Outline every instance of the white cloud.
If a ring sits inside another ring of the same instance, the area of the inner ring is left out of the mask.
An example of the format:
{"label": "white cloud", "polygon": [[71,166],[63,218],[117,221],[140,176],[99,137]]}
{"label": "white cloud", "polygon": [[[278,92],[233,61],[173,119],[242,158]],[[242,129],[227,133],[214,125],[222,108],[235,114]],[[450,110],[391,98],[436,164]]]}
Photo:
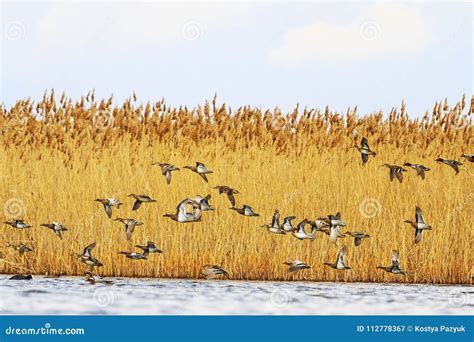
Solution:
{"label": "white cloud", "polygon": [[376,58],[387,55],[396,56],[405,55],[412,55],[424,50],[431,40],[430,26],[419,10],[414,6],[390,3],[392,4],[378,4],[369,6],[352,21],[341,25],[325,22],[317,22],[308,26],[290,29],[284,33],[282,45],[272,50],[269,55],[269,61],[274,64],[289,65],[323,62],[334,63],[371,58]]}
{"label": "white cloud", "polygon": [[245,25],[251,18],[250,4],[219,4],[147,3],[132,2],[126,3],[117,2],[112,4],[82,3],[54,3],[40,20],[38,28],[39,41],[38,47],[42,49],[55,48],[78,49],[82,48],[111,45],[127,49],[139,46],[151,46],[155,45],[166,46],[182,43],[198,38],[212,31]]}

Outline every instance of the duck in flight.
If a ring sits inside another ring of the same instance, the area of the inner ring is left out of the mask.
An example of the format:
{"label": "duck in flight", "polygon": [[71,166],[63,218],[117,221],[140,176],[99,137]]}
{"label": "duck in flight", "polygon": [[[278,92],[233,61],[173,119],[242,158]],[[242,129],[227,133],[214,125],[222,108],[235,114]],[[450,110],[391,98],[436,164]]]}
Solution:
{"label": "duck in flight", "polygon": [[430,171],[430,169],[420,164],[415,164],[407,162],[405,162],[404,165],[405,166],[409,167],[415,170],[418,176],[423,180],[425,179],[425,172]]}
{"label": "duck in flight", "polygon": [[470,162],[474,162],[474,154],[462,154],[461,157],[462,157],[469,161]]}
{"label": "duck in flight", "polygon": [[202,270],[201,273],[206,279],[214,279],[220,276],[229,277],[229,273],[224,269],[221,267],[217,265],[205,265]]}
{"label": "duck in flight", "polygon": [[390,181],[392,181],[396,178],[401,184],[403,180],[403,172],[406,172],[407,170],[400,166],[396,165],[388,164],[387,163],[382,165],[390,169]]}
{"label": "duck in flight", "polygon": [[147,241],[147,244],[145,245],[136,245],[135,247],[139,248],[143,250],[143,252],[142,254],[146,257],[151,253],[162,253],[162,250],[158,249],[155,244],[155,243],[151,241]]}
{"label": "duck in flight", "polygon": [[364,136],[361,141],[361,146],[358,146],[356,143],[354,146],[361,154],[362,161],[363,165],[368,161],[370,155],[376,156],[376,152],[372,151],[369,146],[368,141]]}
{"label": "duck in flight", "polygon": [[459,166],[463,165],[462,163],[456,160],[450,160],[441,158],[437,158],[436,161],[444,164],[449,166],[454,170],[456,175],[459,173]]}
{"label": "duck in flight", "polygon": [[230,202],[232,207],[234,207],[236,203],[234,195],[237,194],[239,194],[239,191],[237,190],[224,185],[220,185],[220,186],[213,187],[219,191],[219,194],[221,194],[225,193],[227,196]]}
{"label": "duck in flight", "polygon": [[329,235],[329,238],[332,243],[337,243],[337,239],[345,236],[340,232],[341,228],[346,227],[346,221],[342,220],[340,212],[338,212],[334,215],[329,215],[326,217],[322,217],[316,220],[315,223],[321,231]]}
{"label": "duck in flight", "polygon": [[95,201],[102,203],[106,213],[109,218],[113,217],[112,216],[112,207],[116,207],[118,210],[122,204],[119,200],[112,198],[108,198],[106,199],[96,199]]}
{"label": "duck in flight", "polygon": [[129,240],[130,240],[136,226],[140,226],[144,224],[145,223],[136,220],[132,218],[125,218],[127,219],[121,218],[117,218],[113,220],[116,221],[118,221],[124,224],[125,226],[126,239]]}
{"label": "duck in flight", "polygon": [[233,207],[229,208],[237,212],[241,215],[251,217],[260,216],[258,213],[254,212],[253,208],[248,205],[244,204],[242,208]]}
{"label": "duck in flight", "polygon": [[[201,221],[202,213],[201,207],[199,203],[192,199],[186,198],[185,200],[181,201],[178,205],[176,209],[176,214],[167,213],[163,216],[171,219],[180,223],[184,223],[195,222]],[[188,211],[188,207],[192,207],[192,211]]]}
{"label": "duck in flight", "polygon": [[92,250],[96,247],[96,243],[95,242],[85,247],[82,254],[74,253],[73,252],[73,256],[74,256],[82,262],[89,266],[89,271],[92,272],[94,267],[100,267],[104,265],[99,261],[99,260],[92,256]]}
{"label": "duck in flight", "polygon": [[208,196],[202,197],[199,195],[195,196],[194,200],[198,203],[199,203],[200,209],[203,211],[210,211],[214,210],[214,206],[213,208],[210,203],[211,196],[210,194],[206,195]]}
{"label": "duck in flight", "polygon": [[293,232],[294,229],[292,221],[297,217],[294,216],[288,216],[283,219],[283,224],[282,222],[281,228],[284,232],[289,233],[289,232]]}
{"label": "duck in flight", "polygon": [[6,245],[9,247],[10,247],[19,252],[20,255],[22,255],[25,253],[33,251],[33,249],[29,247],[22,243],[20,243],[16,245],[10,244]]}
{"label": "duck in flight", "polygon": [[49,223],[41,224],[41,226],[51,229],[56,235],[60,239],[62,240],[63,239],[62,234],[63,231],[67,231],[69,229],[62,224],[58,222],[52,222],[54,223]]}
{"label": "duck in flight", "polygon": [[310,269],[311,267],[303,262],[297,259],[296,259],[292,261],[283,262],[285,263],[282,263],[288,266],[288,271],[289,273],[293,273],[304,269]]}
{"label": "duck in flight", "polygon": [[161,169],[162,174],[165,178],[166,179],[166,183],[169,185],[171,181],[172,173],[174,171],[179,171],[180,169],[168,163],[164,163],[156,162],[151,165],[158,165]]}
{"label": "duck in flight", "polygon": [[347,232],[346,234],[354,238],[354,242],[355,246],[359,246],[362,243],[363,239],[370,238],[370,235],[366,234],[362,232]]}
{"label": "duck in flight", "polygon": [[3,223],[18,229],[22,229],[31,228],[32,226],[26,223],[24,222],[26,221],[19,219],[15,219],[17,220],[6,221]]}
{"label": "duck in flight", "polygon": [[[311,240],[314,239],[315,235],[314,236],[307,233],[305,229],[306,225],[310,224],[310,221],[306,219],[304,219],[299,223],[298,223],[297,227],[293,229],[292,235],[296,238],[300,240],[311,239]],[[313,229],[312,233],[314,231]]]}
{"label": "duck in flight", "polygon": [[124,251],[117,253],[120,254],[124,255],[128,258],[134,260],[139,260],[143,259],[146,260],[147,258],[146,256],[140,253],[134,252],[122,252]]}
{"label": "duck in flight", "polygon": [[346,253],[346,248],[347,247],[343,246],[338,253],[336,262],[334,263],[325,262],[324,265],[331,267],[338,270],[341,270],[352,269],[348,266],[347,265],[345,257]]}
{"label": "duck in flight", "polygon": [[432,230],[431,226],[426,224],[424,220],[424,217],[422,211],[419,207],[416,207],[415,214],[416,221],[414,221],[406,220],[405,223],[409,223],[414,229],[415,227],[415,243],[419,243],[422,239],[422,234],[423,230]]}
{"label": "duck in flight", "polygon": [[272,217],[272,221],[271,224],[265,224],[260,227],[268,228],[266,229],[272,233],[279,234],[283,234],[287,233],[281,228],[279,221],[280,215],[279,209],[275,209],[275,211]]}
{"label": "duck in flight", "polygon": [[127,197],[131,197],[135,199],[135,201],[132,210],[136,211],[135,210],[139,209],[142,203],[153,203],[157,202],[156,200],[147,195],[143,195],[131,194]]}
{"label": "duck in flight", "polygon": [[196,162],[196,165],[194,166],[186,166],[182,167],[190,170],[196,173],[207,182],[208,182],[208,180],[207,175],[213,173],[213,171],[207,169],[205,165],[204,164],[200,162]]}
{"label": "duck in flight", "polygon": [[393,274],[399,274],[406,275],[405,271],[401,269],[399,259],[399,254],[397,250],[393,250],[392,253],[392,262],[391,266],[378,266],[377,268]]}

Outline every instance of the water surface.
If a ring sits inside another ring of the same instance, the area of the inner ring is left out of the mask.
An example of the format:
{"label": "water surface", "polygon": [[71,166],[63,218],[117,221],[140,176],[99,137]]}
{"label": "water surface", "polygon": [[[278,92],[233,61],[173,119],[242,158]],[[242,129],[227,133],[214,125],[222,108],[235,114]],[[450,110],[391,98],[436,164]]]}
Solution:
{"label": "water surface", "polygon": [[68,315],[79,314],[106,315],[110,314],[129,315],[179,315],[183,314],[198,315],[204,314],[217,315],[270,315],[274,314],[297,315],[359,315],[376,314],[399,315],[472,314],[474,307],[474,288],[469,286],[410,285],[392,284],[292,282],[226,281],[117,278],[108,278],[114,282],[110,285],[101,284],[91,285],[82,278],[74,277],[47,278],[39,276],[30,281],[12,281],[5,275],[0,275],[0,314],[50,315],[57,314]]}

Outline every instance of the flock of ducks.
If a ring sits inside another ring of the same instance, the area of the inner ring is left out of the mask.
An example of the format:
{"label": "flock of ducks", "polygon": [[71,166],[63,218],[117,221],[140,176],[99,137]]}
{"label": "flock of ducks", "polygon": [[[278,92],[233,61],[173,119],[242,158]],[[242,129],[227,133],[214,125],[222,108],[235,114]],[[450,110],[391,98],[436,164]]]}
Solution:
{"label": "flock of ducks", "polygon": [[[352,237],[356,247],[361,245],[364,239],[371,238],[368,234],[361,232],[342,231],[347,225],[339,212],[312,220],[304,219],[294,226],[295,216],[286,216],[280,224],[280,211],[276,208],[270,223],[266,223],[260,226],[274,234],[289,234],[299,240],[314,240],[318,231],[328,236],[329,241],[337,245],[338,238]],[[215,210],[210,203],[211,194],[204,197],[198,196],[182,200],[176,208],[176,212],[163,214],[163,216],[180,223],[200,222],[202,218],[203,212]],[[130,240],[136,227],[145,224],[133,218],[112,218],[114,208],[119,210],[123,203],[114,198],[101,198],[94,201],[101,203],[108,218],[123,224],[126,239]],[[86,280],[93,284],[98,282],[112,283],[93,273],[95,267],[104,266],[92,253],[97,244],[93,242],[84,248],[82,253],[72,253],[76,259],[88,266],[86,273]],[[244,203],[241,207],[236,206],[235,196],[240,192],[228,186],[218,185],[213,188],[221,194],[225,194],[231,205],[230,209],[245,217],[257,217],[261,216],[250,206]],[[123,251],[117,253],[133,260],[146,260],[151,253],[163,253],[152,241],[148,241],[144,245],[135,245],[141,252]],[[406,220],[415,230],[414,243],[420,243],[422,239],[422,232],[434,229],[426,223],[421,208],[415,207],[415,221]],[[393,250],[390,266],[378,266],[377,268],[396,275],[407,275],[400,265],[398,250]],[[229,277],[229,273],[218,265],[204,265],[201,272],[202,276],[208,279],[213,279],[217,277]],[[323,264],[337,270],[350,270],[346,259],[347,247],[343,245],[339,250],[335,263],[326,262]],[[360,152],[363,166],[368,162],[370,156],[375,157],[377,152],[371,150],[365,136],[359,145],[354,146]],[[197,161],[195,165],[182,167],[197,174],[208,184],[208,176],[214,172],[201,163]],[[156,203],[155,199],[143,194],[132,194],[128,196],[134,200],[132,210],[136,211],[144,204]],[[403,179],[403,173],[408,171],[401,166],[390,164],[382,164],[389,169],[390,182],[396,179],[401,183]],[[181,169],[168,163],[152,163],[160,168],[167,184],[171,183],[172,173]],[[69,229],[58,222],[40,224],[41,226],[52,230],[59,239],[63,239],[63,233]],[[312,267],[299,260],[284,262],[291,274]],[[412,168],[421,179],[425,180],[426,174],[430,169],[423,165],[406,162],[402,165]],[[33,227],[23,220],[17,219],[3,222],[16,229],[25,229]],[[460,161],[440,158],[435,160],[451,167],[458,174],[460,165],[464,165]],[[34,249],[21,243],[16,245],[7,244],[21,255]],[[474,154],[462,154],[463,158],[470,162],[474,162]],[[31,275],[15,275],[10,279],[32,279]]]}

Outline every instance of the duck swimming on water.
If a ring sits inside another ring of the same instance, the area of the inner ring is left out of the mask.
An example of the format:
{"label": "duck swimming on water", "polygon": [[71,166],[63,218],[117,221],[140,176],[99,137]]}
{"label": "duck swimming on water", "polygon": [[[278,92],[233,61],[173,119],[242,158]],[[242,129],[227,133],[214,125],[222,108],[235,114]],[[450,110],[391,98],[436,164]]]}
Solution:
{"label": "duck swimming on water", "polygon": [[206,279],[214,279],[220,276],[222,276],[229,277],[229,273],[221,267],[217,265],[205,265],[202,270],[201,273]]}

